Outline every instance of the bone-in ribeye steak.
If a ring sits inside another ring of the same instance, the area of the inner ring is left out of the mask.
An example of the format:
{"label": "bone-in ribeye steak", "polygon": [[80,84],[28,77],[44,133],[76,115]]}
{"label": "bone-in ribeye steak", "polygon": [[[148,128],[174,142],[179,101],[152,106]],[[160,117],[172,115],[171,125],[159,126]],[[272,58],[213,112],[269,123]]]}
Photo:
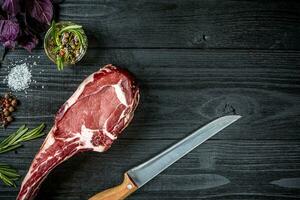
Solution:
{"label": "bone-in ribeye steak", "polygon": [[108,149],[116,138],[129,123],[133,117],[133,114],[139,100],[139,90],[132,76],[126,71],[111,65],[106,65],[105,67],[94,73],[84,80],[77,90],[59,110],[56,116],[54,125],[48,134],[43,144],[34,159],[26,176],[23,181],[17,200],[28,200],[34,198],[41,183],[53,168],[77,153],[84,151],[95,151],[102,152]]}

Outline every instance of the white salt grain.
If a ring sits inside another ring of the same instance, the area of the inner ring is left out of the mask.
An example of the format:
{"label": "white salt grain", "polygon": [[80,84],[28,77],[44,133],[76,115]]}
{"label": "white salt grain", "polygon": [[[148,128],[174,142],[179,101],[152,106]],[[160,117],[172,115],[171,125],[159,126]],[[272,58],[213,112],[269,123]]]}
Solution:
{"label": "white salt grain", "polygon": [[7,77],[7,79],[8,87],[13,91],[22,91],[30,87],[31,81],[32,76],[30,70],[29,71],[27,62],[22,64],[17,65],[11,69]]}

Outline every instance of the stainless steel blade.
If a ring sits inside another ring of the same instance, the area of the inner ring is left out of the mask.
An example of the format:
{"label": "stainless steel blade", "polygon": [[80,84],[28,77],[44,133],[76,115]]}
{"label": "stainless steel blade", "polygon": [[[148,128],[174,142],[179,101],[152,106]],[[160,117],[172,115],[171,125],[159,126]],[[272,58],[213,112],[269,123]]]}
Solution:
{"label": "stainless steel blade", "polygon": [[137,187],[141,187],[171,165],[178,160],[198,146],[237,120],[242,117],[238,115],[229,115],[227,116],[221,117],[211,122],[199,129],[180,141],[164,151],[146,162],[140,165],[129,170],[127,173],[134,182]]}

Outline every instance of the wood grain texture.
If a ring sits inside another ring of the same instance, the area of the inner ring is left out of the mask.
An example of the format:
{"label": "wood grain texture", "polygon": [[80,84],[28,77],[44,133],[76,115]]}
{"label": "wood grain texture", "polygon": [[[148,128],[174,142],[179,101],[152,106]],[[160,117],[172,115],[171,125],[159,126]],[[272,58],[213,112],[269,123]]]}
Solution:
{"label": "wood grain texture", "polygon": [[300,49],[300,40],[299,36],[300,32],[300,1],[286,1],[282,0],[276,1],[226,1],[204,0],[199,1],[191,0],[176,0],[170,1],[166,0],[158,1],[153,0],[131,1],[121,1],[115,0],[109,1],[99,0],[95,1],[85,0],[65,0],[60,5],[60,19],[74,21],[83,25],[89,34],[90,44],[91,47],[111,47],[152,48],[208,48],[279,49]]}
{"label": "wood grain texture", "polygon": [[127,173],[124,173],[124,178],[123,182],[119,185],[116,186],[105,190],[100,192],[89,198],[89,200],[111,200],[113,199],[118,200],[122,200],[129,196],[132,193],[138,189],[134,182],[130,179]]}
{"label": "wood grain texture", "polygon": [[[28,91],[27,98],[24,93],[16,93],[25,106],[19,109],[18,118],[12,127],[16,128],[25,123],[37,124],[43,121],[52,124],[53,116],[58,109],[76,89],[78,85],[85,77],[105,64],[110,63],[127,68],[137,76],[141,89],[141,103],[138,108],[133,122],[124,134],[124,138],[141,139],[180,139],[195,129],[215,118],[230,113],[241,114],[243,118],[227,129],[222,134],[216,135],[215,139],[300,139],[299,131],[300,125],[300,93],[300,53],[296,51],[285,52],[281,51],[225,51],[213,50],[209,51],[197,50],[106,50],[90,49],[87,56],[83,62],[73,68],[68,68],[61,73],[57,72],[54,65],[43,55],[38,60],[38,66],[32,68],[33,79],[37,81]],[[7,74],[6,70],[9,66],[9,60],[24,59],[28,57],[27,53],[22,50],[11,52],[7,55],[0,72],[2,79]],[[0,91],[4,93],[7,89],[6,84],[0,84]],[[42,50],[35,53],[42,55]]]}
{"label": "wood grain texture", "polygon": [[[289,187],[289,182],[282,182],[274,185],[274,181],[300,177],[300,163],[296,161],[300,159],[300,142],[283,140],[253,141],[237,140],[233,141],[219,140],[209,140],[173,165],[156,178],[134,193],[129,199],[198,199],[295,199],[300,197],[299,189]],[[136,165],[146,160],[176,142],[176,140],[128,140],[122,139],[117,141],[108,152],[102,153],[93,152],[80,154],[62,164],[49,175],[42,187],[38,199],[85,199],[100,191],[114,186],[122,182],[124,172]],[[35,142],[30,142],[16,154],[12,152],[1,157],[5,161],[20,169],[21,174],[25,174],[32,158],[42,141],[40,140]],[[7,200],[14,199],[17,189],[1,188],[0,199]]]}
{"label": "wood grain texture", "polygon": [[[300,134],[300,25],[300,1],[293,0],[259,1],[172,0],[155,1],[151,0],[126,1],[82,0],[59,0],[59,19],[77,22],[83,25],[89,39],[89,47],[86,57],[76,66],[58,73],[53,63],[45,56],[41,45],[30,54],[23,50],[10,51],[0,63],[0,94],[8,90],[6,83],[2,81],[16,61],[38,64],[32,67],[33,83],[26,93],[21,92],[15,93],[22,103],[18,109],[16,121],[6,130],[0,130],[0,140],[23,124],[33,127],[42,122],[47,123],[47,131],[51,128],[56,111],[75,90],[84,78],[105,64],[110,63],[126,68],[136,76],[141,88],[141,103],[138,108],[134,120],[108,152],[102,154],[93,152],[81,154],[64,163],[53,171],[42,186],[37,200],[79,200],[86,199],[96,193],[119,184],[122,180],[122,174],[132,167],[145,161],[214,118],[228,114],[239,114],[244,117],[193,151],[128,198],[134,200],[208,199],[213,200],[283,200],[300,199]],[[0,162],[11,164],[24,176],[44,139],[38,139],[27,143],[17,151],[0,155]],[[0,200],[14,200],[19,188],[9,188],[0,184]],[[0,58],[4,51],[0,48]]]}

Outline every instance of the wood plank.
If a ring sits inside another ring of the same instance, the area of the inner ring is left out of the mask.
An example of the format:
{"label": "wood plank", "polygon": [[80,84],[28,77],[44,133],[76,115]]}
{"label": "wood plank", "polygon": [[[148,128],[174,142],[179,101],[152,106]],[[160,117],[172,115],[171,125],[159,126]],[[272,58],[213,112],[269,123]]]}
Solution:
{"label": "wood plank", "polygon": [[[36,82],[28,91],[27,95],[22,92],[16,93],[23,104],[19,108],[17,120],[7,132],[16,128],[25,123],[34,126],[44,121],[51,127],[53,120],[53,116],[58,109],[74,91],[83,78],[95,71],[106,63],[112,63],[126,68],[135,74],[140,84],[142,96],[140,105],[133,122],[122,138],[143,139],[180,139],[195,129],[215,118],[230,113],[240,114],[244,117],[232,126],[224,130],[223,134],[218,135],[213,139],[300,139],[298,132],[300,125],[299,121],[300,101],[299,89],[300,85],[300,52],[296,51],[285,52],[279,51],[223,51],[213,50],[209,51],[197,50],[159,50],[149,49],[107,50],[91,49],[83,62],[73,68],[68,68],[62,72],[57,72],[54,65],[44,56],[32,59],[28,62],[38,61],[38,65],[32,68],[33,78]],[[23,60],[28,57],[27,51],[19,50],[8,54],[0,71],[0,75],[2,79],[7,75],[11,60]],[[0,92],[3,93],[8,90],[6,84],[0,83]],[[36,51],[37,55],[42,55],[42,51]]]}
{"label": "wood plank", "polygon": [[[173,165],[152,181],[136,192],[130,199],[177,199],[295,199],[300,197],[299,187],[300,162],[300,141],[282,141],[270,140],[266,141],[222,140],[209,140]],[[43,185],[39,197],[43,199],[87,199],[90,195],[117,184],[121,181],[123,172],[155,155],[175,142],[175,140],[118,140],[109,151],[101,154],[95,152],[83,153],[65,162],[51,173]],[[39,148],[37,144],[43,142],[40,140],[35,142],[30,142],[16,154],[11,152],[0,157],[5,161],[20,169],[21,174],[24,175],[35,152]],[[7,200],[14,199],[17,193],[17,189],[1,187],[1,198]]]}
{"label": "wood plank", "polygon": [[[76,67],[57,72],[54,65],[45,57],[41,44],[32,54],[34,58],[28,58],[29,54],[23,50],[10,51],[3,61],[0,61],[0,79],[5,79],[12,62],[27,59],[29,63],[37,62],[37,66],[32,66],[33,83],[26,93],[21,92],[15,93],[22,103],[17,112],[17,120],[6,130],[0,130],[0,140],[23,124],[33,127],[44,121],[48,125],[46,132],[51,128],[55,112],[74,91],[85,77],[107,63],[112,63],[126,68],[136,75],[141,88],[142,98],[134,120],[109,151],[101,154],[93,152],[80,154],[64,163],[52,172],[43,185],[37,199],[50,200],[77,200],[86,199],[97,192],[120,183],[124,172],[132,167],[145,161],[185,136],[196,128],[205,124],[215,118],[227,114],[241,114],[243,118],[193,151],[135,193],[130,199],[140,200],[201,199],[224,200],[228,199],[243,200],[300,199],[300,117],[300,37],[300,2],[294,0],[258,1],[172,0],[107,1],[101,0],[61,0],[59,20],[69,20],[83,24],[89,39],[89,48],[87,56]],[[16,151],[0,155],[0,162],[11,164],[24,176],[34,156],[43,142],[43,138],[28,142]],[[14,200],[19,188],[9,188],[0,183],[0,200]],[[0,81],[0,95],[8,90],[7,85]],[[4,50],[0,47],[0,57]]]}
{"label": "wood plank", "polygon": [[88,33],[90,42],[90,47],[155,48],[206,48],[273,49],[300,49],[300,2],[280,0],[276,1],[221,1],[203,0],[199,1],[189,0],[184,1],[176,0],[171,1],[163,0],[158,2],[154,0],[130,1],[121,1],[114,0],[110,1],[68,0],[59,4],[60,9],[59,13],[60,20],[69,20],[82,24]]}

